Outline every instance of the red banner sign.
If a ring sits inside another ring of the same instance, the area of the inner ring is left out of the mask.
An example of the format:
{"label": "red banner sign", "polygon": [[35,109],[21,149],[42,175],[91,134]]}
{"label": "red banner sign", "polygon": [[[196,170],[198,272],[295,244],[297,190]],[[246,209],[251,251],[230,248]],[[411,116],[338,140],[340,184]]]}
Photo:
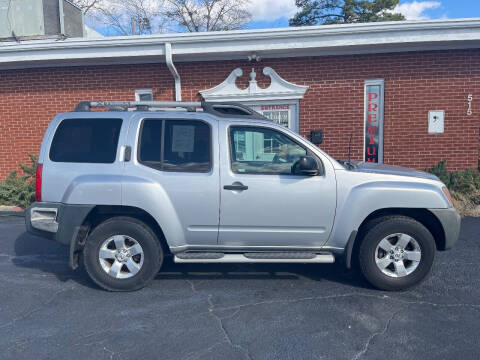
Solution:
{"label": "red banner sign", "polygon": [[367,85],[365,95],[366,110],[365,123],[365,127],[364,131],[365,137],[364,161],[377,163],[380,162],[380,158],[379,154],[380,150],[380,127],[383,122],[382,116],[383,114],[383,109],[381,109],[382,104],[381,100],[382,94],[380,85]]}

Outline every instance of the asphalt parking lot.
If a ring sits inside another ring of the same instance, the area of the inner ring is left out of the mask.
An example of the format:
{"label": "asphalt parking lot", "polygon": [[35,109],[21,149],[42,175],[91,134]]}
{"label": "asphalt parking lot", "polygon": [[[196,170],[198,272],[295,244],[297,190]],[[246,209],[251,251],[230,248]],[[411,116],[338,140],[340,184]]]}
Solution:
{"label": "asphalt parking lot", "polygon": [[11,359],[204,359],[478,359],[480,355],[480,260],[480,219],[467,218],[463,220],[460,240],[453,250],[438,254],[432,276],[418,288],[404,293],[389,293],[373,290],[357,276],[337,265],[260,264],[224,265],[197,265],[175,264],[168,259],[162,271],[148,288],[132,293],[108,293],[97,288],[82,271],[72,271],[68,265],[68,249],[57,244],[25,233],[24,218],[14,216],[0,216],[0,359]]}

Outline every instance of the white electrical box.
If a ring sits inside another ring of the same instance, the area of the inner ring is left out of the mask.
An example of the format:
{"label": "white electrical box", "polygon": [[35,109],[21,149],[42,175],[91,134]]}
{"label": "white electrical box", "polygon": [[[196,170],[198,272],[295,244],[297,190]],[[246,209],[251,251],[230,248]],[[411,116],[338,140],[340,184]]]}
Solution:
{"label": "white electrical box", "polygon": [[429,111],[428,122],[428,133],[433,134],[445,133],[444,132],[444,122],[445,112],[442,110],[435,110],[433,111]]}

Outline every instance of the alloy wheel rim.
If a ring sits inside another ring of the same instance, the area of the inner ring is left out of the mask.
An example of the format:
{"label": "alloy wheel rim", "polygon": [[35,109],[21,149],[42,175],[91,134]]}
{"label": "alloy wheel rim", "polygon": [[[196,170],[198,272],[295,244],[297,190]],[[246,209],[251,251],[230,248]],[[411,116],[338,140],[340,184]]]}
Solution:
{"label": "alloy wheel rim", "polygon": [[407,276],[416,270],[416,269],[420,263],[422,255],[420,246],[416,240],[409,235],[402,233],[396,233],[387,236],[380,241],[375,250],[375,261],[378,268],[382,273],[390,277],[398,278]]}
{"label": "alloy wheel rim", "polygon": [[139,243],[132,237],[124,235],[115,235],[105,240],[100,247],[98,258],[102,269],[110,276],[117,279],[125,279],[133,277],[139,272],[143,265],[144,259],[144,254],[143,249]]}

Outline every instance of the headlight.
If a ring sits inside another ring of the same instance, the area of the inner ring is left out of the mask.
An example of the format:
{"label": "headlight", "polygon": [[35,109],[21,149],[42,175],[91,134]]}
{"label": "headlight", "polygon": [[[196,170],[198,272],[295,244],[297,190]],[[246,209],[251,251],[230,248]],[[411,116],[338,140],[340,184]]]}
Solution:
{"label": "headlight", "polygon": [[450,192],[449,191],[445,185],[444,187],[443,185],[442,190],[449,202],[451,207],[453,206],[453,204]]}

